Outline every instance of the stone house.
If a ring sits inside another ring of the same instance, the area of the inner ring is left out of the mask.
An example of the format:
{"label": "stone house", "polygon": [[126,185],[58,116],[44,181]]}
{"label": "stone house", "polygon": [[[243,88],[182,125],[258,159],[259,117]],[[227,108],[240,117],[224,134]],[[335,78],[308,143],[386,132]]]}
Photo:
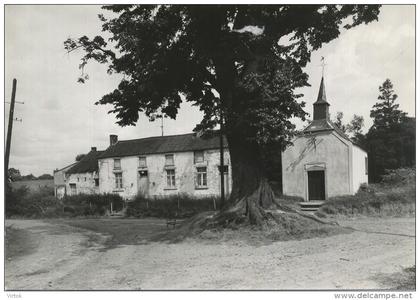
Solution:
{"label": "stone house", "polygon": [[[205,138],[192,133],[169,136],[159,136],[139,139],[118,141],[118,136],[110,135],[110,146],[98,157],[99,167],[99,193],[116,193],[127,199],[131,199],[138,194],[142,194],[146,197],[152,198],[178,194],[186,194],[197,197],[220,195],[220,162],[219,137],[215,135]],[[224,146],[224,173],[225,193],[229,195],[232,185],[230,158],[227,146]],[[225,139],[224,145],[228,145]]]}
{"label": "stone house", "polygon": [[313,105],[313,120],[293,142],[293,145],[287,148],[282,155],[283,194],[300,197],[307,201],[325,200],[330,197],[344,195],[351,195],[357,192],[361,184],[368,182],[368,157],[367,152],[349,138],[330,120],[329,109],[330,104],[327,102],[324,81],[322,77],[317,100]]}
{"label": "stone house", "polygon": [[53,174],[54,180],[54,196],[60,199],[63,198],[66,194],[66,183],[67,177],[66,172],[75,165],[78,163],[76,162],[73,163],[60,169],[58,169],[54,170]]}
{"label": "stone house", "polygon": [[65,172],[66,176],[66,195],[87,194],[92,194],[99,193],[99,187],[98,164],[98,157],[105,151],[98,151],[96,147],[92,147],[90,152],[85,155],[80,161],[70,168]]}

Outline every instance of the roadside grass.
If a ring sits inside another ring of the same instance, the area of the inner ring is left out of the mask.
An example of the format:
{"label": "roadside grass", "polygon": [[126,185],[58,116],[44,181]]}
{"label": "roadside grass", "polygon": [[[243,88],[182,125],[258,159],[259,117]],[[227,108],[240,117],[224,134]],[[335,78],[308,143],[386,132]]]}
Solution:
{"label": "roadside grass", "polygon": [[384,286],[390,287],[389,290],[408,291],[416,291],[416,266],[414,266],[402,269],[403,271],[385,275],[378,275],[375,279],[377,280]]}
{"label": "roadside grass", "polygon": [[338,214],[347,215],[389,216],[415,216],[415,210],[416,189],[415,184],[415,169],[399,169],[390,171],[387,175],[384,176],[382,182],[378,184],[372,184],[368,186],[362,186],[356,194],[351,196],[343,196],[330,198],[320,209],[317,214],[320,217],[324,217],[327,215],[334,215]]}
{"label": "roadside grass", "polygon": [[54,198],[50,188],[41,188],[37,191],[32,191],[25,186],[16,189],[12,189],[9,184],[6,184],[6,218],[47,218],[70,217],[103,216],[108,214],[112,202],[114,210],[122,210],[125,201],[119,195],[111,194],[82,194],[71,196],[67,196],[61,199]]}
{"label": "roadside grass", "polygon": [[5,257],[7,261],[9,261],[22,256],[28,255],[34,252],[38,246],[38,241],[35,236],[34,236],[27,231],[26,230],[13,228],[12,226],[7,226],[5,232]]}
{"label": "roadside grass", "polygon": [[214,211],[220,209],[220,197],[215,196],[199,197],[194,197],[187,194],[176,194],[176,195],[156,197],[149,199],[141,195],[136,196],[133,200],[127,203],[126,216],[129,217],[135,217],[139,218],[146,217],[169,218],[187,218],[206,211]]}
{"label": "roadside grass", "polygon": [[416,266],[412,266],[414,267],[405,268],[402,273],[398,274],[395,277],[395,289],[400,290],[406,290],[415,291],[416,289]]}

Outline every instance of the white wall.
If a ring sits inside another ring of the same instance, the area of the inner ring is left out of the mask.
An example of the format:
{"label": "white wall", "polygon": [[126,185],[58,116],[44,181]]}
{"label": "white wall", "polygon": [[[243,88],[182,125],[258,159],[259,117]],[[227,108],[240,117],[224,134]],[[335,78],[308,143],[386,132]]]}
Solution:
{"label": "white wall", "polygon": [[353,190],[355,194],[358,190],[361,184],[366,183],[368,183],[368,174],[366,174],[365,164],[365,160],[368,156],[366,152],[356,145],[352,145],[353,167]]}
{"label": "white wall", "polygon": [[77,195],[78,194],[94,194],[99,192],[99,187],[95,186],[95,180],[94,182],[95,176],[97,179],[97,175],[96,172],[92,172],[94,173],[88,173],[70,174],[67,176],[66,185],[66,194],[69,195],[71,194],[70,184],[76,184]]}
{"label": "white wall", "polygon": [[[220,195],[220,178],[218,170],[220,159],[219,149],[204,151],[204,162],[198,166],[207,166],[207,189],[196,189],[195,182],[195,177],[196,165],[194,165],[194,152],[185,152],[165,153],[168,154],[174,154],[174,158],[176,185],[176,189],[167,189],[165,163],[165,154],[154,154],[146,155],[148,176],[149,178],[149,197],[171,195],[181,193],[186,193],[197,197],[201,196]],[[139,174],[138,161],[138,156],[133,156],[129,157],[121,157],[121,169],[123,181],[123,189],[115,189],[115,176],[113,168],[114,162],[114,158],[99,159],[99,179],[100,193],[118,193],[124,198],[132,198],[138,194],[138,178]],[[228,149],[225,152],[225,164],[229,166],[229,193],[232,185],[230,160]]]}
{"label": "white wall", "polygon": [[282,155],[283,194],[301,197],[305,200],[308,200],[307,189],[307,174],[305,168],[314,165],[325,166],[325,173],[326,197],[352,194],[350,160],[351,142],[345,140],[333,132],[327,132],[309,136],[305,136],[299,137],[294,141],[294,145],[287,148]]}

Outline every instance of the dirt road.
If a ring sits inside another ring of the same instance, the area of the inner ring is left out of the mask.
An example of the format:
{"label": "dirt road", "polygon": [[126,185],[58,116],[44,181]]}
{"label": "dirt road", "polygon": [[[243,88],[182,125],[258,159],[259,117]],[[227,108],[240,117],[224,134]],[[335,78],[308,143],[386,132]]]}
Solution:
{"label": "dirt road", "polygon": [[[6,225],[18,230],[24,230],[38,243],[35,250],[6,259],[6,289],[13,290],[92,290],[187,289],[371,289],[392,287],[386,278],[391,278],[393,274],[415,264],[415,218],[393,218],[385,219],[363,218],[338,220],[343,225],[353,227],[358,230],[350,234],[296,241],[276,242],[262,246],[254,246],[238,241],[219,243],[194,240],[188,240],[178,244],[152,243],[130,245],[122,244],[115,247],[107,247],[106,242],[110,237],[105,235],[63,224],[56,224],[35,220],[7,220]],[[164,228],[163,224],[156,220],[155,227]]]}

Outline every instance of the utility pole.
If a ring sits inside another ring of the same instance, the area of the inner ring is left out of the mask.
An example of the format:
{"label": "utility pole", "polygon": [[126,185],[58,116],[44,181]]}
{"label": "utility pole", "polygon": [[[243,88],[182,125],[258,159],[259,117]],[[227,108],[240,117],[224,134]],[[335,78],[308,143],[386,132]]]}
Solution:
{"label": "utility pole", "polygon": [[225,203],[225,196],[224,177],[224,154],[223,135],[223,116],[221,111],[220,113],[220,130],[219,134],[220,142],[220,170],[221,190],[221,207],[222,209]]}
{"label": "utility pole", "polygon": [[14,119],[13,117],[14,113],[15,99],[16,92],[17,80],[13,78],[13,83],[11,100],[10,113],[9,112],[8,128],[6,144],[5,161],[5,180],[7,180],[7,175],[9,163],[9,161],[11,142],[12,128]]}

